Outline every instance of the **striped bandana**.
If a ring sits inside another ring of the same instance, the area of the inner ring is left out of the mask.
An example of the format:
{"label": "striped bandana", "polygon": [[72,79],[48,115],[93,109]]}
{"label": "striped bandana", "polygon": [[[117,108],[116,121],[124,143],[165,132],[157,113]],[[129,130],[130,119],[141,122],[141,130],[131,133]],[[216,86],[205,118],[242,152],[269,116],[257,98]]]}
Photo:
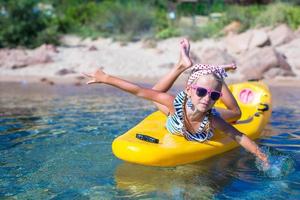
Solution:
{"label": "striped bandana", "polygon": [[226,77],[227,77],[227,73],[225,71],[221,66],[217,66],[206,64],[195,64],[192,68],[192,73],[189,78],[187,84],[190,85],[192,84],[194,80],[197,80],[200,76],[205,75],[211,74],[214,73],[218,78],[223,79]]}

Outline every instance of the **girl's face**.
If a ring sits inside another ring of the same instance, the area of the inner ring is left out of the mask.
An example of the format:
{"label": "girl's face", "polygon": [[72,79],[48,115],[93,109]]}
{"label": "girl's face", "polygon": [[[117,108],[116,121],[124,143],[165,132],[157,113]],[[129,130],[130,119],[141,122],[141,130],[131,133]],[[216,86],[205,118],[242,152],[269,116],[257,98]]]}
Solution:
{"label": "girl's face", "polygon": [[[217,95],[217,94],[213,92],[221,92],[222,87],[222,83],[216,79],[213,75],[209,74],[211,75],[201,76],[193,85],[193,87],[189,86],[187,89],[187,92],[190,97],[193,104],[195,108],[199,111],[204,113],[208,111],[208,110],[212,108],[216,101],[217,100],[214,100]],[[208,91],[205,96],[203,96],[203,91],[201,91],[202,95],[199,96],[200,93],[197,94],[197,87],[205,88]],[[202,96],[204,97],[200,97],[201,96]]]}

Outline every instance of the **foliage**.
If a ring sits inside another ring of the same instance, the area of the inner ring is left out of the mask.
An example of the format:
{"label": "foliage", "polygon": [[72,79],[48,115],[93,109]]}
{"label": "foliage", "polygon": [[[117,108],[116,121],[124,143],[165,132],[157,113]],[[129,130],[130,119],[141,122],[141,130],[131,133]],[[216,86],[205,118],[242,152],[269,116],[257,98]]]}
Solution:
{"label": "foliage", "polygon": [[89,24],[93,21],[98,20],[97,17],[97,13],[102,11],[98,9],[98,5],[94,2],[82,3],[80,1],[76,1],[72,0],[74,1],[67,1],[66,3],[58,4],[56,3],[54,4],[57,16],[56,19],[56,23],[58,27],[58,30],[62,33],[72,33],[79,34],[83,36],[95,36],[100,35],[96,30],[89,26]]}
{"label": "foliage", "polygon": [[263,12],[256,18],[255,23],[256,24],[260,26],[274,26],[281,23],[287,23],[291,28],[296,29],[300,24],[300,8],[297,6],[292,6],[288,4],[282,3],[277,3],[271,5],[267,7],[265,11]]}
{"label": "foliage", "polygon": [[[198,3],[188,3],[188,2],[177,4],[176,11],[177,17],[174,21],[168,18],[169,6],[170,2],[176,3],[178,1],[152,0],[132,0],[130,1],[120,0],[20,0],[16,1],[12,0],[0,0],[0,48],[22,46],[33,48],[44,43],[58,44],[60,34],[79,34],[80,36],[96,38],[100,36],[109,37],[127,42],[147,38],[163,39],[176,36],[186,35],[195,40],[207,37],[217,37],[221,35],[221,30],[227,25],[233,21],[238,21],[242,24],[241,32],[249,28],[264,26],[274,26],[280,23],[287,23],[292,29],[297,29],[300,24],[300,7],[293,5],[299,4],[299,0],[293,0],[295,4],[287,3],[275,3],[267,5],[253,5],[247,6],[231,5],[225,4],[223,0],[203,1],[198,1]],[[200,27],[185,27],[177,22],[181,16],[193,16],[196,15],[203,15],[209,18],[208,23]],[[210,19],[211,14],[217,12],[222,13],[218,19]]]}
{"label": "foliage", "polygon": [[208,15],[212,12],[223,12],[224,6],[224,0],[216,0],[212,1],[203,1],[199,3],[191,2],[186,2],[180,3],[177,7],[177,12],[181,15],[189,16],[194,15]]}
{"label": "foliage", "polygon": [[235,6],[228,6],[226,9],[225,17],[222,20],[222,22],[225,26],[233,21],[238,21],[240,22],[242,26],[240,31],[244,31],[249,28],[255,26],[255,20],[260,14],[264,12],[264,6],[259,5],[249,6],[239,6],[233,5]]}
{"label": "foliage", "polygon": [[56,30],[56,26],[52,26],[52,21],[51,16],[49,16],[38,8],[37,1],[33,0],[21,0],[17,1],[9,0],[0,4],[1,11],[0,18],[0,23],[1,27],[0,32],[0,47],[13,47],[20,46],[35,47],[40,45],[45,42],[57,44],[58,35]]}
{"label": "foliage", "polygon": [[223,28],[223,24],[219,22],[211,22],[206,25],[202,27],[194,27],[186,28],[182,29],[182,34],[187,36],[191,39],[193,40],[197,40],[201,39],[206,38],[218,37],[222,35],[221,31]]}
{"label": "foliage", "polygon": [[102,10],[97,17],[99,20],[95,21],[90,24],[91,25],[100,31],[103,32],[114,35],[127,35],[131,39],[139,38],[142,34],[146,34],[150,32],[155,22],[155,13],[152,7],[145,4],[134,3],[130,1],[126,3],[112,3],[108,1],[102,4],[99,8]]}
{"label": "foliage", "polygon": [[158,39],[164,39],[172,37],[175,37],[180,35],[180,31],[177,29],[173,27],[168,28],[164,29],[157,33],[155,37]]}
{"label": "foliage", "polygon": [[[130,41],[140,37],[141,35],[146,34],[152,30],[155,24],[155,9],[150,4],[127,1],[103,1],[99,3],[91,1],[91,2],[79,4],[74,3],[73,6],[66,7],[63,11],[59,12],[60,18],[63,19],[60,27],[62,31],[77,33],[83,36],[98,36],[96,35],[108,36],[118,38],[128,38]],[[119,36],[124,35],[126,36]]]}

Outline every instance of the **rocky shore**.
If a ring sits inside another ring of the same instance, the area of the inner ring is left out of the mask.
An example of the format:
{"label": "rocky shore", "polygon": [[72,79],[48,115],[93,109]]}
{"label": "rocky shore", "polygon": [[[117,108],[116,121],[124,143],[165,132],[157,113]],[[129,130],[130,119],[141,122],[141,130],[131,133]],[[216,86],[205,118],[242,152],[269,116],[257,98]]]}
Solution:
{"label": "rocky shore", "polygon": [[[168,72],[173,65],[177,62],[179,54],[179,44],[180,38],[173,38],[161,41],[146,40],[127,44],[113,41],[111,39],[99,38],[95,40],[88,39],[84,39],[74,36],[66,35],[61,38],[62,45],[57,47],[50,45],[43,45],[35,49],[0,49],[0,82],[34,82],[53,85],[53,84],[68,83],[78,85],[85,83],[81,72],[90,72],[99,67],[103,68],[107,72],[133,81],[151,83],[157,80],[163,75]],[[228,26],[226,36],[218,39],[207,39],[200,41],[191,41],[191,55],[194,61],[203,63],[214,64],[223,64],[236,62],[238,67],[236,71],[229,74],[229,81],[243,81],[251,79],[262,79],[271,84],[296,85],[300,80],[300,29],[292,31],[287,25],[283,24],[273,28],[266,28],[254,29],[238,34],[234,33],[234,28]]]}

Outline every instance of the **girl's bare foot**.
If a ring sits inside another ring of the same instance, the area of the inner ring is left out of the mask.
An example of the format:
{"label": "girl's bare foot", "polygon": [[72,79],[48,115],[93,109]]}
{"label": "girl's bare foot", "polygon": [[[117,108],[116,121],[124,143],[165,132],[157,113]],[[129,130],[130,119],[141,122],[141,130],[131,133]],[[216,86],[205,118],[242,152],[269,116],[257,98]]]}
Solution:
{"label": "girl's bare foot", "polygon": [[192,62],[189,56],[190,50],[190,46],[189,41],[185,38],[180,41],[180,56],[178,64],[179,68],[179,69],[184,70],[185,70],[191,67],[192,66]]}

